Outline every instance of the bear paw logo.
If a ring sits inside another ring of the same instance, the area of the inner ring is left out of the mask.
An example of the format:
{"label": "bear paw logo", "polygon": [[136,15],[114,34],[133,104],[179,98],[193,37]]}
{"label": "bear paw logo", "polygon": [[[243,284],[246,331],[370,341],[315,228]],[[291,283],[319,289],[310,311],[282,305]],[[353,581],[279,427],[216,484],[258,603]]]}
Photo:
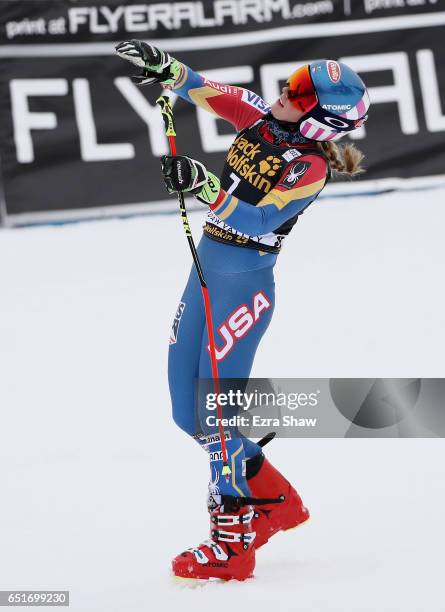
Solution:
{"label": "bear paw logo", "polygon": [[266,158],[266,159],[259,162],[259,170],[262,175],[266,174],[271,177],[275,175],[280,168],[281,160],[271,155]]}

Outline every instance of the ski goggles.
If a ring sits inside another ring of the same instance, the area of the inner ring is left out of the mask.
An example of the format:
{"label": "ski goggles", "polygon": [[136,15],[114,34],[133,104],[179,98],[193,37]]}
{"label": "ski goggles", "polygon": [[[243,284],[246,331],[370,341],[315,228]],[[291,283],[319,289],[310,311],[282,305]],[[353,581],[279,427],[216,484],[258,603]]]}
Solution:
{"label": "ski goggles", "polygon": [[287,82],[288,89],[287,96],[292,105],[298,110],[304,113],[308,113],[318,104],[318,100],[310,74],[309,65],[306,65],[296,70],[288,79]]}

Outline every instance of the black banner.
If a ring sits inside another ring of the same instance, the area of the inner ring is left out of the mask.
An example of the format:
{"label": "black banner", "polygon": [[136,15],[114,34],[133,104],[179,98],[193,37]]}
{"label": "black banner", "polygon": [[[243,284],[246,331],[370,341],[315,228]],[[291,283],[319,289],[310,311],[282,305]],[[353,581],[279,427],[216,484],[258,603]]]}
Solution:
{"label": "black banner", "polygon": [[[352,2],[273,0],[216,0],[208,2],[165,2],[161,3],[44,1],[36,2],[2,2],[0,33],[1,37],[0,144],[4,197],[3,209],[11,223],[85,216],[139,210],[165,210],[169,203],[159,173],[159,158],[168,149],[156,100],[160,87],[137,88],[128,77],[131,66],[114,55],[114,43],[127,38],[143,38],[165,48],[182,61],[215,80],[244,86],[259,93],[269,102],[276,98],[281,86],[295,65],[326,56],[344,61],[360,73],[369,87],[373,104],[366,128],[355,135],[354,141],[366,154],[367,175],[347,186],[343,190],[387,189],[402,182],[413,187],[443,179],[445,160],[445,67],[441,60],[445,19],[445,1],[371,0]],[[180,151],[205,161],[215,172],[219,170],[233,134],[229,125],[178,99],[174,103]]]}

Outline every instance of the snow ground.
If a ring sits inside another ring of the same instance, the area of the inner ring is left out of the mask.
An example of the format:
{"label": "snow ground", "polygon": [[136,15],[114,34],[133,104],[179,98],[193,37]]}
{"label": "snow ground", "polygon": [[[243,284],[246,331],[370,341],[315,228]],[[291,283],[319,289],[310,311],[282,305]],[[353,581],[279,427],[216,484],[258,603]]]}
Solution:
{"label": "snow ground", "polygon": [[[0,589],[70,589],[73,612],[141,612],[154,608],[189,611],[248,609],[259,611],[352,612],[443,610],[444,487],[443,468],[445,453],[443,439],[399,439],[279,440],[271,444],[267,455],[297,484],[312,512],[312,521],[298,530],[279,535],[257,554],[256,578],[245,583],[209,584],[202,588],[181,588],[170,581],[170,557],[207,536],[205,497],[208,468],[203,452],[171,423],[166,373],[167,341],[171,322],[191,261],[177,216],[160,216],[62,226],[0,231]],[[277,267],[277,305],[273,322],[259,350],[253,375],[269,377],[445,376],[444,348],[443,228],[445,223],[444,190],[322,201],[306,213],[288,241]],[[197,232],[202,216],[194,213],[192,221]]]}

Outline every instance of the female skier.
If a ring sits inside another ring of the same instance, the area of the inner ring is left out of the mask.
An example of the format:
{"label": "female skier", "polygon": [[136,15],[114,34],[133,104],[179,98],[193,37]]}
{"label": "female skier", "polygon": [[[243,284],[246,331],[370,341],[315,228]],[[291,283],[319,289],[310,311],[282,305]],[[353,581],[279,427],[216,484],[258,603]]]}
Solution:
{"label": "female skier", "polygon": [[[273,269],[284,240],[302,213],[317,197],[330,177],[332,170],[353,175],[359,172],[362,155],[353,145],[338,146],[333,142],[366,122],[369,100],[365,85],[355,72],[346,65],[332,60],[317,61],[296,70],[289,78],[280,96],[271,107],[252,91],[210,81],[166,53],[142,41],[130,40],[116,46],[117,54],[140,68],[141,72],[131,79],[139,84],[159,83],[172,90],[183,99],[219,116],[233,125],[238,134],[230,147],[220,179],[200,162],[185,156],[164,156],[161,169],[169,193],[190,192],[209,209],[198,251],[208,284],[217,339],[217,360],[221,378],[248,378],[257,347],[270,322],[274,307],[274,282]],[[222,473],[223,462],[220,436],[211,433],[202,414],[196,414],[194,380],[212,378],[204,309],[197,272],[192,269],[172,326],[169,354],[169,380],[174,419],[178,426],[196,439],[209,454],[211,471],[208,501],[211,525],[210,539],[176,557],[171,565],[176,576],[201,579],[215,578],[243,580],[253,575],[256,550],[277,532],[295,527],[310,518],[295,488],[265,459],[261,446],[229,430],[224,433],[231,475],[227,479]]]}

